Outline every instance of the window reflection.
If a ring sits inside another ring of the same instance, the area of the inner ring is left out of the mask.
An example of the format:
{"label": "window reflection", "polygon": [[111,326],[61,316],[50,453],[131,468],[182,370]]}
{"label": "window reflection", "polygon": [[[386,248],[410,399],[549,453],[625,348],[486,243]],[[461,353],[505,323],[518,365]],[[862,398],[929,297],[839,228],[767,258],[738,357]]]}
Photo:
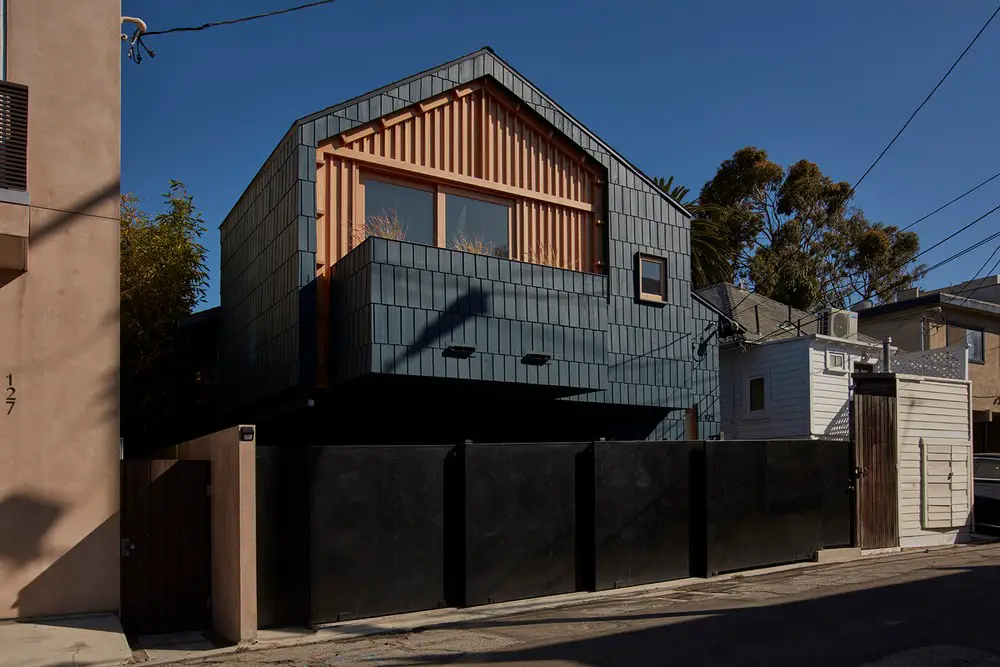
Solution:
{"label": "window reflection", "polygon": [[509,241],[509,206],[452,194],[447,194],[446,199],[446,241],[447,247],[457,250],[505,258],[510,258]]}
{"label": "window reflection", "polygon": [[369,236],[373,236],[428,245],[434,245],[434,194],[427,190],[402,186],[375,180],[365,180],[365,222],[364,229],[359,231],[360,238],[354,239],[357,244]]}
{"label": "window reflection", "polygon": [[642,258],[640,263],[641,269],[641,292],[646,295],[664,298],[663,289],[663,260]]}

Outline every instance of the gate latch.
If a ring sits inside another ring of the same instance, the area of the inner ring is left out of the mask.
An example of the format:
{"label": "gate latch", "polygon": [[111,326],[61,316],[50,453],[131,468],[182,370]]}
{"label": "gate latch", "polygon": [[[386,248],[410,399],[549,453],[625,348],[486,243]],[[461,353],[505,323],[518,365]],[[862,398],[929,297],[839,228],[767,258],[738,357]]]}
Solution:
{"label": "gate latch", "polygon": [[126,557],[130,555],[132,551],[134,551],[136,547],[126,536],[121,539],[121,557]]}
{"label": "gate latch", "polygon": [[857,466],[855,469],[855,476],[860,477],[864,476],[868,474],[868,469],[864,466]]}

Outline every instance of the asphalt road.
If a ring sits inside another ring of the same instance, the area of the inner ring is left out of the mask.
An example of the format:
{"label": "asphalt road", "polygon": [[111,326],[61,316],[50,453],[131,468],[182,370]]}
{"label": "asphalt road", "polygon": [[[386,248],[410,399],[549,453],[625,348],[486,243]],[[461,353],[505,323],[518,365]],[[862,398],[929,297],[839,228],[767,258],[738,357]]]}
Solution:
{"label": "asphalt road", "polygon": [[485,619],[421,632],[286,648],[251,651],[200,661],[217,665],[245,665],[418,666],[476,664],[531,665],[619,665],[633,667],[669,665],[779,665],[896,667],[958,665],[973,667],[1000,665],[1000,543],[898,555],[722,581],[707,581],[677,589],[628,593],[566,607]]}

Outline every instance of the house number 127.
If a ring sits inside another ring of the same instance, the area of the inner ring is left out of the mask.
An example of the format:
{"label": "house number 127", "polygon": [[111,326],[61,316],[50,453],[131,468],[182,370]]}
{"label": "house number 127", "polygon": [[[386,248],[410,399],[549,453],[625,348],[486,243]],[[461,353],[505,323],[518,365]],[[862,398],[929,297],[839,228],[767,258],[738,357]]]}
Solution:
{"label": "house number 127", "polygon": [[6,378],[7,380],[6,395],[5,402],[7,406],[7,410],[6,414],[10,415],[16,402],[16,389],[13,383],[13,374],[9,373]]}

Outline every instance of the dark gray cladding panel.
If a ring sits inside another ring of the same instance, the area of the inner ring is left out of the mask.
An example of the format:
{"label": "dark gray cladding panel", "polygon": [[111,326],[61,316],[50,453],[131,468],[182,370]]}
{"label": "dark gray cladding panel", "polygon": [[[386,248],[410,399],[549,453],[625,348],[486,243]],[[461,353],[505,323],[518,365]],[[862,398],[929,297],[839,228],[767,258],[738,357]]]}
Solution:
{"label": "dark gray cladding panel", "polygon": [[[333,298],[334,321],[341,321],[335,333],[334,377],[340,380],[356,377],[359,364],[343,357],[357,356],[364,347],[376,346],[371,365],[360,372],[536,384],[595,391],[606,387],[607,282],[605,277],[396,241],[371,238],[338,263]],[[550,356],[545,365],[525,364],[524,357],[532,352]],[[455,346],[475,348],[471,357],[456,358]],[[352,333],[362,327],[368,337],[359,338]],[[438,266],[437,271],[419,267]]]}

